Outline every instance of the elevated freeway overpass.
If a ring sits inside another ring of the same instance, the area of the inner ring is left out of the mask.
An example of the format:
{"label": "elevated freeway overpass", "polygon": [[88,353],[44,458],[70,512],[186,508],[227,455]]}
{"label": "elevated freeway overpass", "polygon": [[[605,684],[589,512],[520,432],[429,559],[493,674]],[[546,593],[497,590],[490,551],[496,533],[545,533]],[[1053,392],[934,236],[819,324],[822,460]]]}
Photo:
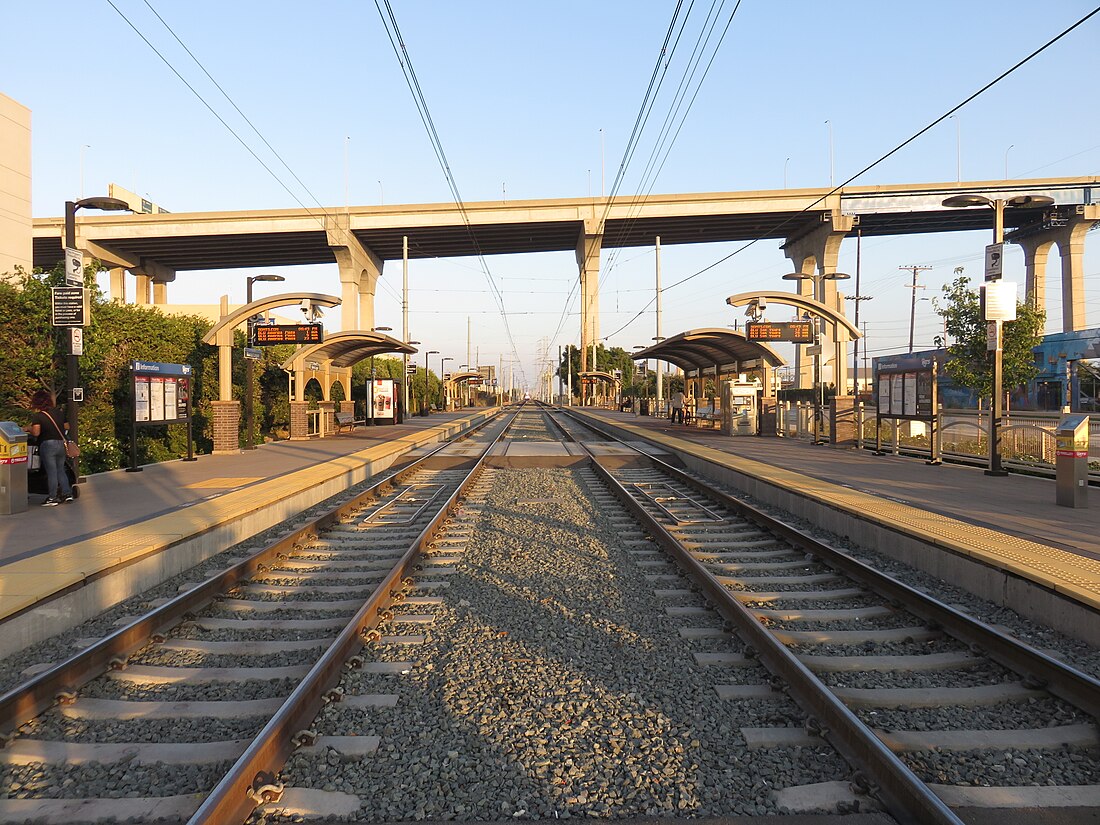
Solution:
{"label": "elevated freeway overpass", "polygon": [[[387,260],[574,250],[581,284],[582,354],[599,335],[598,264],[602,248],[651,245],[658,235],[664,245],[778,239],[795,270],[806,274],[834,272],[842,241],[860,231],[863,237],[992,229],[995,211],[988,208],[944,208],[943,199],[960,194],[978,194],[1003,201],[1028,196],[1047,196],[1054,201],[1049,207],[1004,209],[1007,240],[1023,245],[1027,267],[1027,295],[1043,306],[1046,261],[1050,250],[1057,245],[1062,263],[1063,328],[1066,332],[1084,327],[1083,249],[1085,232],[1100,219],[1100,177],[1084,177],[844,187],[840,189],[795,189],[603,198],[586,198],[466,203],[461,211],[454,203],[365,207],[142,214],[82,214],[77,221],[77,245],[111,269],[112,297],[124,296],[124,271],[136,274],[138,301],[160,303],[167,303],[167,286],[181,271],[335,263],[340,270],[343,329],[371,329],[374,324],[374,296],[377,280]],[[49,267],[62,258],[63,218],[35,219],[33,257],[35,266]],[[845,303],[830,280],[823,300],[843,314]],[[802,280],[808,295],[813,283]]]}

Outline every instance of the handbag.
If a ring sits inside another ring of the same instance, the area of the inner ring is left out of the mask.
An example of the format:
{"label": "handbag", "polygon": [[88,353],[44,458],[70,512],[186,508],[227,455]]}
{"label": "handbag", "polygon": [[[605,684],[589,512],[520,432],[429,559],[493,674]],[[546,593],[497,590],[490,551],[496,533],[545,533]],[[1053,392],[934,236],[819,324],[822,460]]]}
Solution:
{"label": "handbag", "polygon": [[80,456],[81,452],[79,444],[76,442],[68,439],[65,432],[58,426],[48,411],[43,410],[43,413],[48,417],[55,428],[62,437],[65,445],[65,451],[67,458],[75,458]]}

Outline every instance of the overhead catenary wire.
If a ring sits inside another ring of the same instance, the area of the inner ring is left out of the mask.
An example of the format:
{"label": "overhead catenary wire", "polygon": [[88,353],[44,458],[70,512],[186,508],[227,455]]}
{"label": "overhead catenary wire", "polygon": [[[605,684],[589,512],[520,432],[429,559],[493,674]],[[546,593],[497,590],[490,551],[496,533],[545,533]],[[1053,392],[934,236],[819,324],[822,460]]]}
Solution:
{"label": "overhead catenary wire", "polygon": [[[791,214],[774,225],[771,230],[746,242],[729,254],[688,276],[665,287],[667,291],[686,283],[729,260],[767,237],[774,237],[778,231],[872,169],[885,161],[1009,76],[1071,33],[1100,12],[1100,6],[1098,6],[995,77],[963,100],[878,158],[798,211]],[[619,334],[644,314],[655,301],[654,297],[625,324],[607,337]]]}

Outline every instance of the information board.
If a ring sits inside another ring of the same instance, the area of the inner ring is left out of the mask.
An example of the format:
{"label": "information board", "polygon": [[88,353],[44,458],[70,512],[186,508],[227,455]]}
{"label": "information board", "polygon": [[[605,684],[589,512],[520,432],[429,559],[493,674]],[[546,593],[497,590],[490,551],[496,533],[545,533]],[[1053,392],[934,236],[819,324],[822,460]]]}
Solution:
{"label": "information board", "polygon": [[878,366],[876,374],[877,394],[877,411],[880,418],[927,420],[935,417],[937,405],[936,363],[930,360],[927,364],[921,364],[919,369],[911,368],[917,365],[906,362]]}
{"label": "information board", "polygon": [[745,326],[747,340],[805,343],[812,343],[815,339],[812,321],[793,321],[791,322],[747,322]]}
{"label": "information board", "polygon": [[286,344],[314,344],[323,342],[323,326],[317,322],[306,324],[274,325],[254,325],[252,346],[272,346]]}
{"label": "information board", "polygon": [[133,419],[135,424],[146,425],[187,422],[190,417],[191,366],[134,361],[131,366],[133,385]]}

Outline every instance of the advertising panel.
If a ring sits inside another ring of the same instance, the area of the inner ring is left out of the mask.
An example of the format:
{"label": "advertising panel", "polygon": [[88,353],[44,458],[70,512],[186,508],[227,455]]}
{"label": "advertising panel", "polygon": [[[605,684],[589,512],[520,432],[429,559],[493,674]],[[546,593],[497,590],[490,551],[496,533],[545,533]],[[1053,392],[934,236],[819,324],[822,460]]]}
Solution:
{"label": "advertising panel", "polygon": [[394,407],[394,381],[390,379],[376,379],[371,382],[372,388],[373,407],[370,414],[373,419],[393,419],[395,414]]}

